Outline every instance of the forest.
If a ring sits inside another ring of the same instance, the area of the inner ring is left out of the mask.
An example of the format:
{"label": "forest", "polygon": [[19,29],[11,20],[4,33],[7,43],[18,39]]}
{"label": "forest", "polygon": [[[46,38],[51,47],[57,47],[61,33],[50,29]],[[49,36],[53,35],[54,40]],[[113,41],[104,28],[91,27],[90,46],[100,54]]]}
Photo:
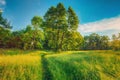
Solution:
{"label": "forest", "polygon": [[82,36],[77,30],[78,28],[79,20],[76,14],[72,8],[72,7],[67,8],[69,9],[65,9],[64,5],[61,3],[60,3],[56,6],[51,6],[45,14],[43,18],[40,16],[34,16],[31,20],[31,24],[26,26],[26,28],[22,30],[16,31],[12,31],[12,27],[9,21],[6,19],[2,17],[2,12],[0,12],[0,48],[15,48],[22,49],[26,50],[31,49],[50,50],[57,51],[78,50],[109,50],[111,49],[116,50],[120,50],[120,33],[111,35],[113,37],[111,38],[110,38],[106,35],[102,35],[102,36],[96,33],[92,33],[92,34],[86,36]]}

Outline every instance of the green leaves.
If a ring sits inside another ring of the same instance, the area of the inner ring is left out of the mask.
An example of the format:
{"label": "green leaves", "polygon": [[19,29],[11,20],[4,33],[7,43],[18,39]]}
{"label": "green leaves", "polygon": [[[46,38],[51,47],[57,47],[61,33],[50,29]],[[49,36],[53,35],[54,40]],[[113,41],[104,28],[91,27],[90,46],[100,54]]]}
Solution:
{"label": "green leaves", "polygon": [[89,36],[85,36],[84,39],[84,49],[97,50],[104,50],[105,48],[105,50],[108,49],[109,49],[109,37],[107,36],[101,36],[95,33],[90,34]]}
{"label": "green leaves", "polygon": [[0,12],[0,26],[5,27],[3,28],[11,29],[13,27],[9,24],[11,23],[6,19],[2,17],[2,12]]}
{"label": "green leaves", "polygon": [[79,21],[77,16],[71,7],[69,7],[68,10],[68,26],[69,30],[73,30],[74,31],[75,30],[76,31],[78,27]]}
{"label": "green leaves", "polygon": [[[70,47],[70,44],[71,44],[74,48],[75,46],[70,43],[68,43],[69,39],[70,39],[70,42],[74,42],[74,38],[75,37],[71,36],[73,31],[78,32],[76,31],[78,27],[79,21],[75,13],[72,9],[71,7],[67,9],[69,10],[67,11],[62,3],[60,3],[55,7],[53,6],[50,8],[49,9],[46,13],[44,17],[44,22],[46,29],[45,27],[45,32],[47,36],[46,37],[48,44],[49,47],[55,50],[63,50],[63,45],[64,46],[68,45],[69,44]],[[68,40],[67,36],[69,31],[70,32],[71,30],[71,35],[70,35]],[[68,50],[68,48],[64,49],[64,50]],[[82,38],[80,37],[82,36],[78,37],[76,38]],[[76,43],[77,45],[78,43],[78,42]],[[82,41],[78,41],[80,42]]]}
{"label": "green leaves", "polygon": [[43,22],[42,18],[39,16],[34,16],[31,21],[31,22],[35,29],[38,28],[40,28]]}
{"label": "green leaves", "polygon": [[117,37],[115,34],[112,36],[111,47],[113,50],[120,50],[120,34],[119,32]]}
{"label": "green leaves", "polygon": [[9,38],[10,38],[11,32],[10,34],[10,30],[6,29],[5,29],[2,27],[0,27],[0,49],[2,47],[6,48],[4,47],[7,47],[7,43]]}

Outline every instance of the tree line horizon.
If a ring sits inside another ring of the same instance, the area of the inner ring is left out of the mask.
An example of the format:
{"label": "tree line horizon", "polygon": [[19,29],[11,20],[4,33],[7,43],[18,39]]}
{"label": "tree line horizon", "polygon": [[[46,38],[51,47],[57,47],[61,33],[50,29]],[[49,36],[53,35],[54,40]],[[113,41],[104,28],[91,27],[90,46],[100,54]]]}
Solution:
{"label": "tree line horizon", "polygon": [[39,16],[34,16],[31,20],[31,24],[26,26],[26,28],[22,30],[16,31],[11,31],[12,27],[9,21],[6,19],[2,17],[2,12],[0,12],[0,48],[15,48],[27,50],[32,49],[50,50],[57,51],[78,50],[120,50],[120,34],[119,32],[117,37],[114,33],[112,36],[112,40],[106,35],[100,36],[99,34],[95,33],[93,33],[87,36],[83,36],[77,31],[79,23],[79,21],[78,17],[72,8],[73,7],[68,7],[68,9],[66,9],[62,3],[58,3],[57,6],[51,6],[45,14],[43,18]]}

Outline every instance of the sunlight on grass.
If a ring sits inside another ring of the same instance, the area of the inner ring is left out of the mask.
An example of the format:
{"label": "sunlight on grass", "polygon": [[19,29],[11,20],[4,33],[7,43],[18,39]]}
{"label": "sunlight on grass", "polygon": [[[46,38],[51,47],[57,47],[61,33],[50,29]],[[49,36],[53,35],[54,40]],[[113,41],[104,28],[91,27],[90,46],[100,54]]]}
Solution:
{"label": "sunlight on grass", "polygon": [[33,64],[31,65],[35,64],[36,65],[35,63],[39,63],[40,57],[38,56],[22,55],[16,55],[12,56],[0,56],[0,59],[1,63],[0,64],[3,65],[11,64],[22,65],[26,65]]}
{"label": "sunlight on grass", "polygon": [[[4,55],[0,56],[0,80],[41,80],[42,78],[42,70],[41,59],[40,55],[31,55],[31,52],[30,54],[20,55],[11,55],[13,56],[9,55]],[[39,53],[34,53],[37,54]]]}
{"label": "sunlight on grass", "polygon": [[[52,80],[71,80],[75,79],[76,80],[119,80],[120,78],[120,56],[116,55],[117,53],[118,52],[110,51],[102,51],[98,50],[96,51],[80,51],[64,53],[62,54],[64,55],[60,54],[48,55],[44,58],[46,58],[48,62],[48,67],[52,74],[53,74],[52,77],[53,77]],[[63,78],[61,79],[61,77],[64,77],[64,79]]]}

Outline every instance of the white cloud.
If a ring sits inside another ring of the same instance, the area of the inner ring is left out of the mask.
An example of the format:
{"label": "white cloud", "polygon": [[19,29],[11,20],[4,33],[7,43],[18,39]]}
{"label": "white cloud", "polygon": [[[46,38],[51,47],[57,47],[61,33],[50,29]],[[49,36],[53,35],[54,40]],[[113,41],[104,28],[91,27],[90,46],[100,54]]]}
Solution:
{"label": "white cloud", "polygon": [[[78,31],[82,33],[84,36],[84,34],[96,32],[96,33],[99,32],[99,33],[102,32],[100,33],[104,32],[105,34],[105,31],[110,31],[114,31],[114,34],[116,32],[120,32],[120,16],[119,16],[112,18],[108,19],[104,19],[100,21],[88,23],[87,24],[79,25]],[[111,32],[109,32],[109,33],[110,33]],[[112,32],[111,33],[112,35]]]}
{"label": "white cloud", "polygon": [[4,0],[0,0],[0,5],[6,5],[6,1]]}

